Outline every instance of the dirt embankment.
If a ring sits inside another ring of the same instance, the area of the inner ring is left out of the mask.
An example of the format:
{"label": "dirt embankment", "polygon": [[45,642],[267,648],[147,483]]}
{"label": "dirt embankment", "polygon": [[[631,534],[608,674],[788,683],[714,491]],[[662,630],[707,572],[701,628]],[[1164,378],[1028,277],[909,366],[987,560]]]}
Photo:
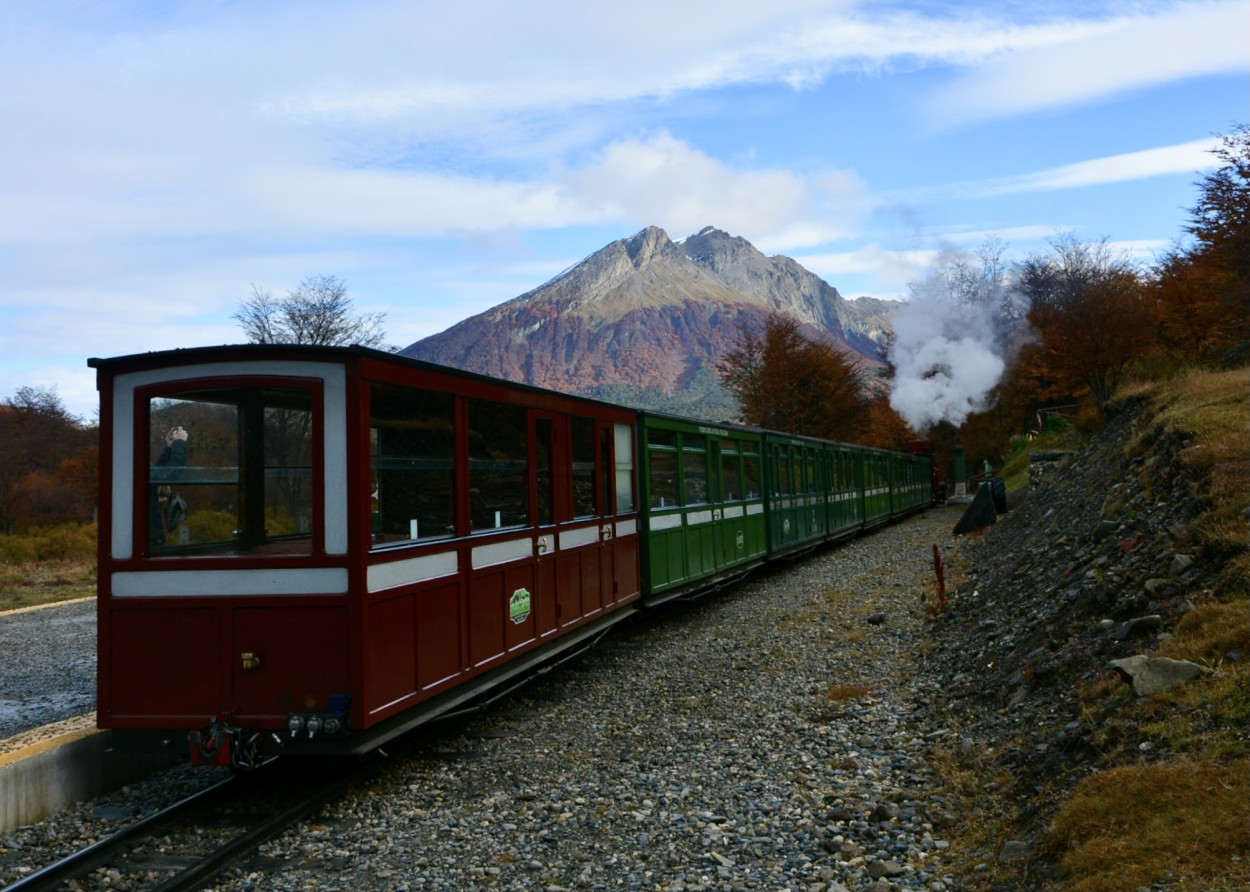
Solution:
{"label": "dirt embankment", "polygon": [[[1152,401],[1139,397],[1120,406],[1096,440],[1071,454],[1015,507],[962,551],[960,582],[950,611],[935,618],[924,646],[923,668],[944,692],[934,707],[949,726],[942,768],[967,805],[963,852],[973,889],[1234,889],[1250,881],[1250,800],[1246,795],[1250,614],[1231,562],[1240,558],[1200,534],[1213,503],[1210,481],[1186,458],[1193,445],[1185,433],[1158,422]],[[1121,850],[1119,865],[1111,853],[1098,867],[1082,866],[1081,851],[1093,829],[1074,822],[1084,799],[1094,795],[1095,776],[1125,778],[1150,775],[1151,785],[1171,771],[1174,792],[1125,782],[1110,785],[1120,800],[1107,802],[1118,837],[1097,844]],[[1198,665],[1191,680],[1171,692],[1143,695],[1112,662],[1141,655],[1157,665],[1165,655]],[[1223,870],[1192,860],[1175,833],[1153,841],[1151,825],[1159,820],[1196,822],[1201,844],[1227,865]],[[1190,778],[1214,770],[1211,799],[1171,804],[1166,797],[1194,798]],[[1159,849],[1146,860],[1128,852]]]}

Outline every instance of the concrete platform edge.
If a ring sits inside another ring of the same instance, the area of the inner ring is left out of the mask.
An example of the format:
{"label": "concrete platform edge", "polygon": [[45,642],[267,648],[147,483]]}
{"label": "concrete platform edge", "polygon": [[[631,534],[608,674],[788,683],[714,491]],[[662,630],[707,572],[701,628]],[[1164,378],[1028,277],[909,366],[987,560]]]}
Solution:
{"label": "concrete platform edge", "polygon": [[112,731],[79,731],[0,759],[0,832],[7,832],[42,820],[70,806],[145,778],[161,767],[148,754],[114,751]]}

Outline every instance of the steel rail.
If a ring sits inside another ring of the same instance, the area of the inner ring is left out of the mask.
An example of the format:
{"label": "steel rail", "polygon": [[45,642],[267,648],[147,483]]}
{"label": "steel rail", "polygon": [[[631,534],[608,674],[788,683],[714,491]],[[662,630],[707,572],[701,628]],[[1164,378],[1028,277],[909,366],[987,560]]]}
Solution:
{"label": "steel rail", "polygon": [[212,803],[213,799],[226,796],[239,778],[232,776],[152,814],[83,849],[45,867],[5,887],[0,892],[41,892],[53,889],[62,882],[80,877],[97,867],[107,863],[118,853],[130,848],[141,839],[189,811]]}

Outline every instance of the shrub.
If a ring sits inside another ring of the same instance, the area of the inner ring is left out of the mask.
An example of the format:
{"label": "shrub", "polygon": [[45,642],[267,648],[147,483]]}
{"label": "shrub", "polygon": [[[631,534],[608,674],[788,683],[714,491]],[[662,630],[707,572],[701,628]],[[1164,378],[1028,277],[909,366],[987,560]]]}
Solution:
{"label": "shrub", "polygon": [[1050,434],[1056,434],[1061,433],[1069,429],[1071,424],[1067,418],[1059,414],[1055,413],[1047,416],[1045,420],[1045,433]]}
{"label": "shrub", "polygon": [[37,560],[37,549],[34,541],[27,536],[15,536],[5,535],[0,538],[0,563],[7,565],[15,566],[33,562]]}
{"label": "shrub", "polygon": [[23,534],[0,537],[0,563],[12,565],[45,561],[85,560],[95,561],[97,528],[94,523],[88,524],[67,523],[51,527],[33,529]]}

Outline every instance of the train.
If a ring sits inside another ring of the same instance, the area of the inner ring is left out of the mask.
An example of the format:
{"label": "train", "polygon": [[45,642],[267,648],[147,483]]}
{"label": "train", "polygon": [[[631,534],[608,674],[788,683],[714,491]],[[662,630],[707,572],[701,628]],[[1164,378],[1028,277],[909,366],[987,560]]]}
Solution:
{"label": "train", "polygon": [[707,593],[766,564],[922,511],[935,497],[932,458],[921,450],[891,451],[646,411],[478,375],[367,348],[252,344],[171,350],[92,360],[100,396],[97,724],[116,733],[185,739],[192,763],[247,768],[276,755],[361,754],[586,648],[618,624],[671,600]]}

